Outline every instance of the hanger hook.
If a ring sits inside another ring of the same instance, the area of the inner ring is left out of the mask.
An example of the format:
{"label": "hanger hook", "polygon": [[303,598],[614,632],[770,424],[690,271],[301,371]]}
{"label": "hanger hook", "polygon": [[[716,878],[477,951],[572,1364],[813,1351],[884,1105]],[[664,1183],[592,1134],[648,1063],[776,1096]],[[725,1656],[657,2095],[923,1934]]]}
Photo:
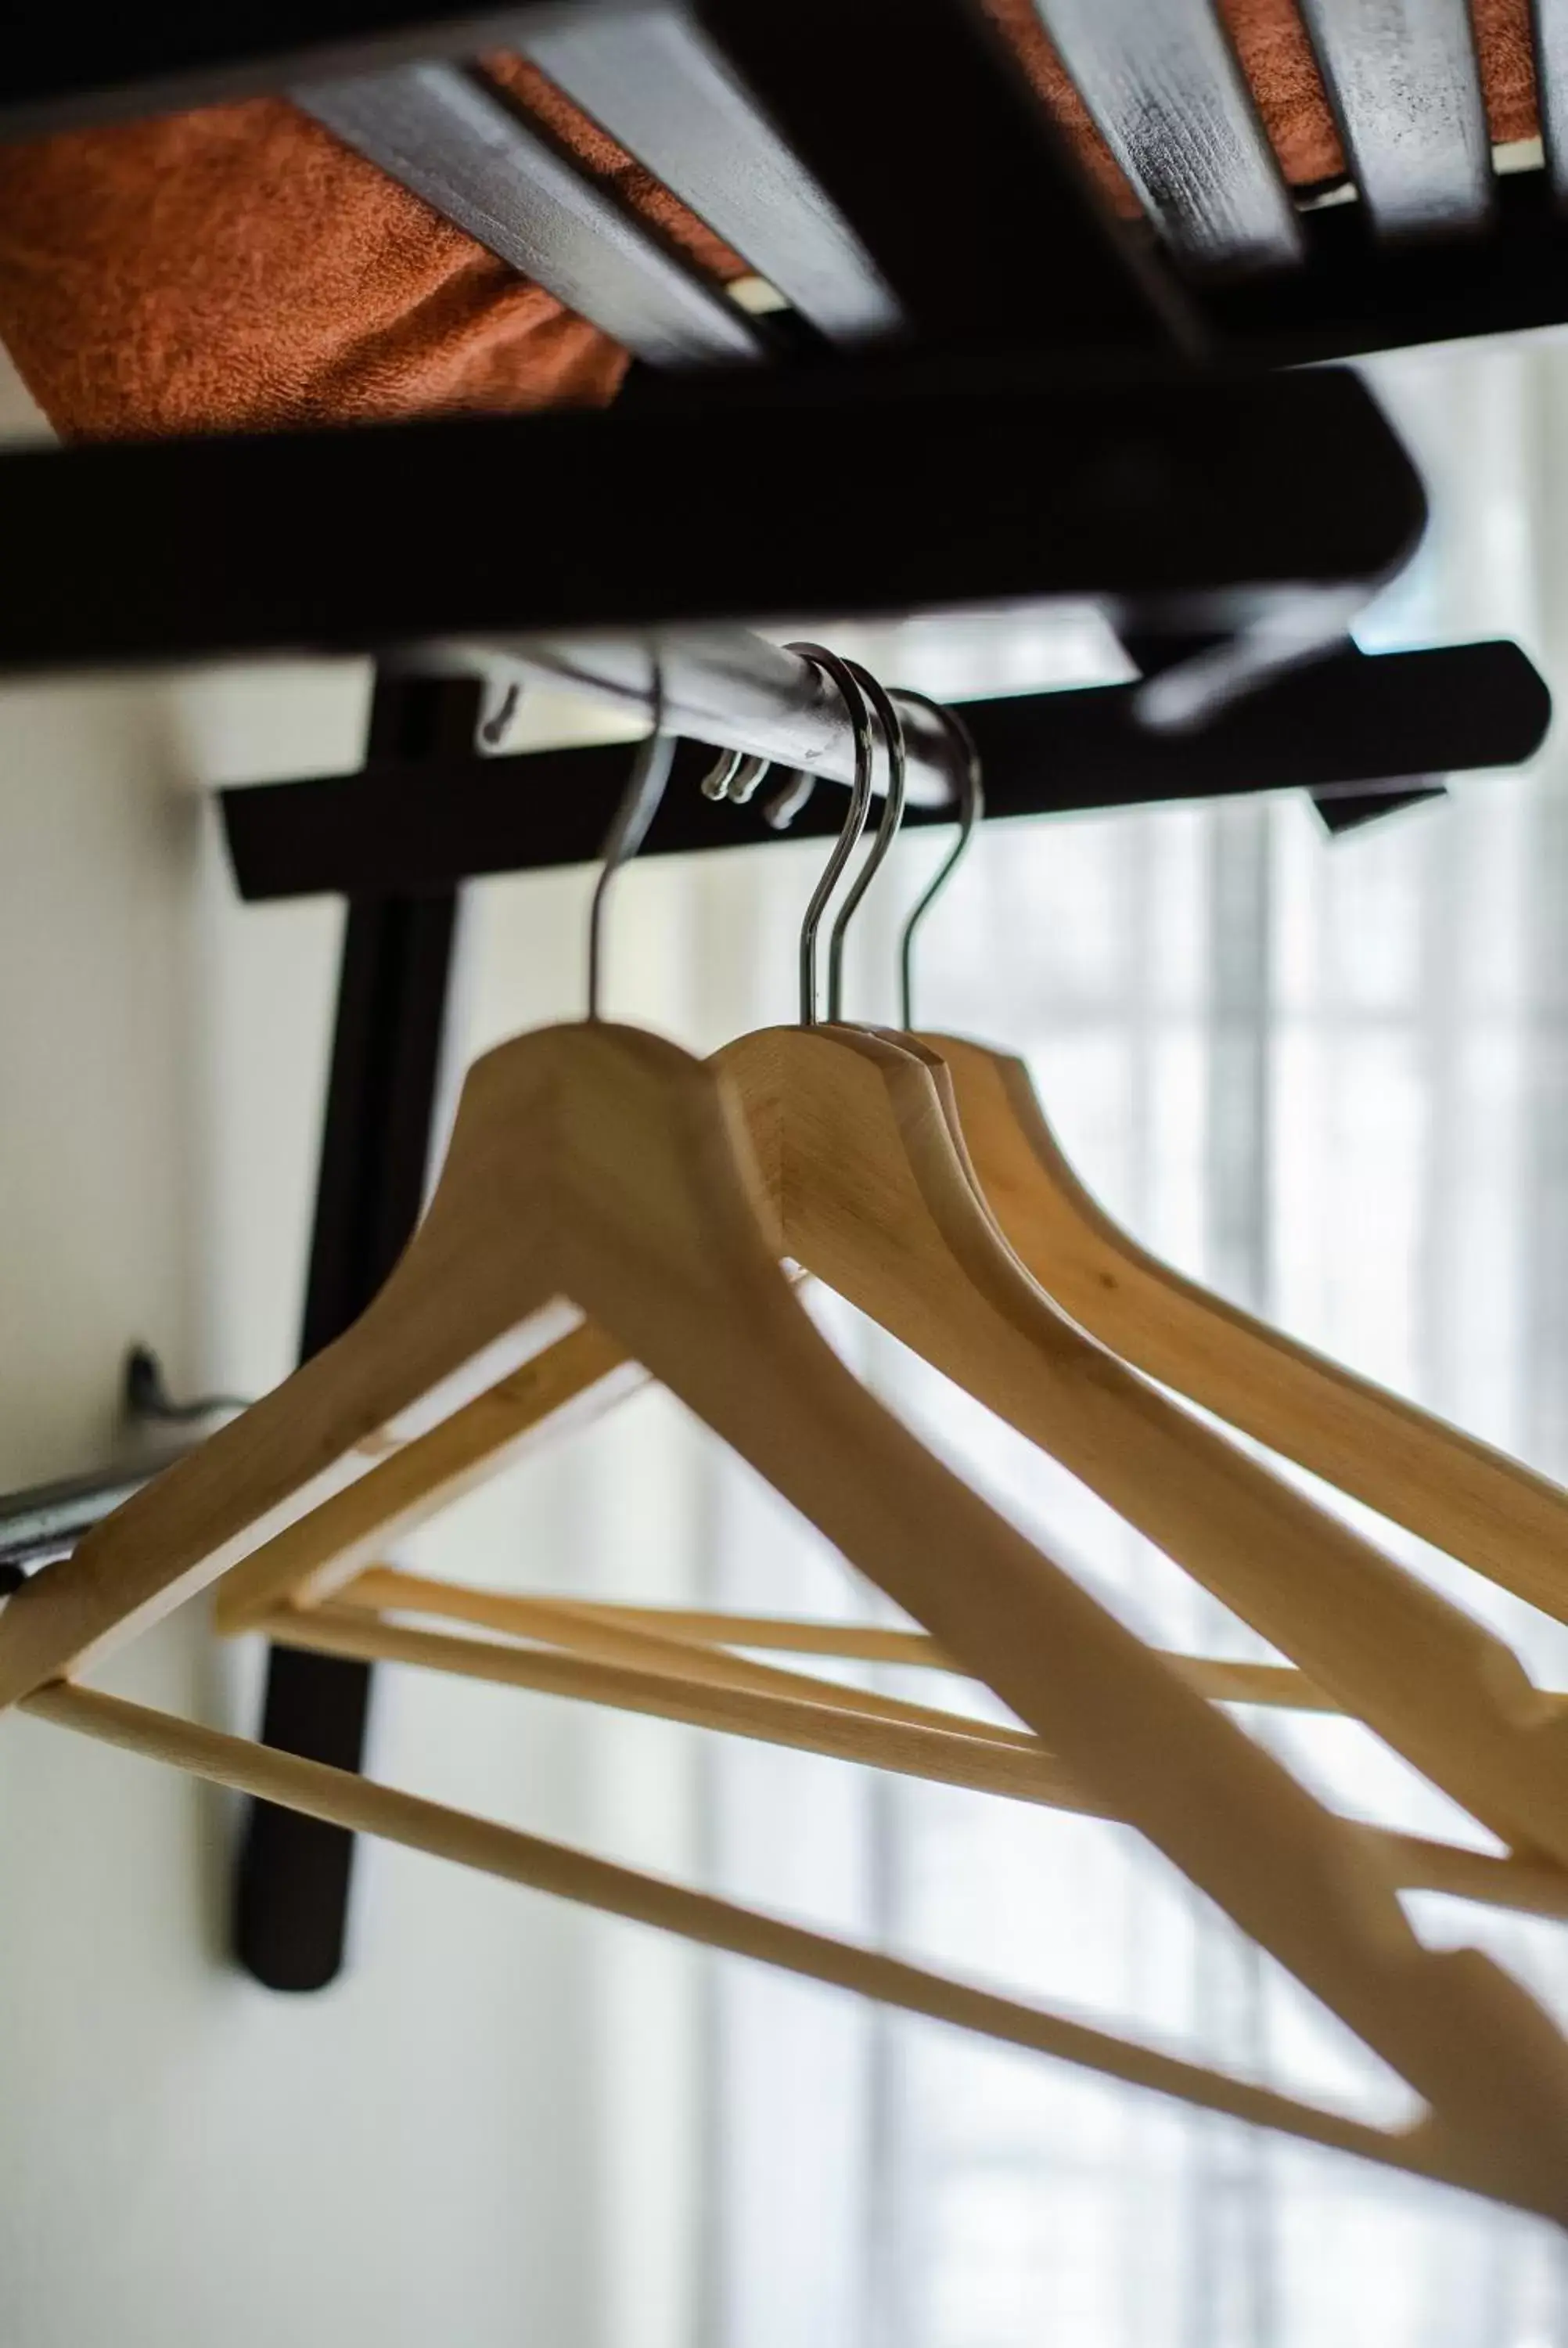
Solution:
{"label": "hanger hook", "polygon": [[662,798],[676,747],[675,736],[664,733],[664,688],[662,665],[656,654],[651,661],[651,729],[639,747],[630,775],[608,829],[601,853],[601,868],[594,889],[589,915],[588,957],[588,1019],[593,1022],[600,1017],[603,921],[610,885],[621,867],[636,855]]}
{"label": "hanger hook", "polygon": [[730,787],[743,762],[743,752],[731,748],[719,751],[712,765],[701,780],[700,788],[704,796],[716,802],[727,799],[730,794]]}
{"label": "hanger hook", "polygon": [[870,703],[878,722],[886,752],[888,773],[886,800],[873,844],[836,915],[829,940],[827,1013],[829,1022],[838,1022],[842,1015],[844,952],[848,927],[898,833],[903,819],[906,801],[907,751],[903,728],[892,699],[876,677],[861,664],[852,661],[845,664]]}
{"label": "hanger hook", "polygon": [[899,698],[923,708],[941,723],[958,754],[956,767],[960,810],[958,835],[949,851],[906,921],[899,942],[900,999],[901,1025],[907,1033],[913,1027],[913,950],[917,930],[950,881],[968,849],[976,827],[985,813],[980,757],[969,727],[956,712],[920,693],[900,688]]}
{"label": "hanger hook", "polygon": [[855,739],[856,764],[848,811],[841,833],[807,905],[799,940],[800,1018],[804,1026],[816,1025],[816,943],[822,915],[864,830],[870,803],[875,743],[868,706],[849,664],[822,646],[796,641],[786,647],[826,675],[842,698]]}

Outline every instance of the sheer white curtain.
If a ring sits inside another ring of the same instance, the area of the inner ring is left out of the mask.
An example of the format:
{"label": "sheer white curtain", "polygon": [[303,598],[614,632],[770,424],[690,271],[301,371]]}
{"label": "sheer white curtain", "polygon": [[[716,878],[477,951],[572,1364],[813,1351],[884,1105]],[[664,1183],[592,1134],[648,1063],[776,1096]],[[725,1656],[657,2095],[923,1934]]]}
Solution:
{"label": "sheer white curtain", "polygon": [[[1071,1156],[1108,1207],[1169,1259],[1344,1359],[1560,1476],[1568,1471],[1568,801],[1553,750],[1530,774],[1460,781],[1447,801],[1330,844],[1305,800],[1262,801],[989,829],[929,931],[918,973],[921,1018],[1023,1051]],[[732,1965],[711,1971],[709,2336],[724,2348],[1538,2348],[1568,2341],[1568,2266],[1547,2228],[1177,2109],[1078,2074]],[[723,1888],[1020,1988],[1280,2084],[1393,2116],[1405,2091],[1125,1829],[785,1755],[725,1746],[706,1775],[708,1872]],[[1428,468],[1436,519],[1419,569],[1368,622],[1368,642],[1514,633],[1561,675],[1568,647],[1566,348],[1544,342],[1414,355],[1376,377]],[[1151,1637],[1210,1653],[1266,1654],[1261,1643],[1063,1473],[877,1334],[834,1310],[831,1325],[869,1378],[987,1490]],[[694,1041],[790,1011],[790,932],[815,853],[784,850],[687,876]],[[703,1533],[712,1593],[727,1603],[869,1614],[881,1603],[734,1464],[708,1459]],[[1252,1715],[1246,1723],[1346,1811],[1485,1843],[1485,1838],[1351,1724]],[[1430,1898],[1412,1903],[1424,1933],[1485,1944],[1568,2015],[1568,1931]],[[1568,1685],[1568,1633],[1386,1527],[1378,1535],[1505,1631],[1540,1677]],[[884,904],[858,938],[852,1014],[888,1016],[896,911]],[[897,635],[877,648],[884,675],[916,683],[922,644]],[[890,896],[911,893],[935,847],[908,842]]]}

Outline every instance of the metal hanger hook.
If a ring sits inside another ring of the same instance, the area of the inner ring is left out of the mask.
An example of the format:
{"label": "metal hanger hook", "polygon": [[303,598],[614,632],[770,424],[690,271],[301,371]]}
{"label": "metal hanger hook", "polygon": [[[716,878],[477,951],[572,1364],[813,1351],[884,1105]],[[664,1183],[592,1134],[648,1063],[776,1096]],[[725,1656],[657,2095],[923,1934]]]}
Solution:
{"label": "metal hanger hook", "polygon": [[906,1032],[913,1027],[913,951],[917,930],[954,876],[971,842],[974,831],[985,812],[980,756],[968,725],[956,712],[920,693],[899,688],[899,697],[926,710],[942,725],[957,753],[955,767],[959,805],[958,831],[952,847],[905,922],[899,942],[900,1019]]}
{"label": "metal hanger hook", "polygon": [[716,802],[726,800],[730,794],[730,787],[743,762],[743,754],[738,750],[733,748],[719,751],[713,764],[701,780],[700,788],[704,796]]}
{"label": "metal hanger hook", "polygon": [[803,917],[799,943],[800,1020],[803,1026],[816,1025],[816,944],[822,916],[865,828],[870,802],[875,746],[870,712],[850,665],[822,646],[799,641],[785,647],[819,669],[835,687],[844,704],[855,739],[855,773],[845,821]]}
{"label": "metal hanger hook", "polygon": [[892,698],[877,680],[860,663],[845,663],[871,705],[883,736],[888,768],[886,797],[873,844],[835,917],[829,941],[827,1018],[835,1023],[842,1018],[844,953],[848,927],[897,838],[902,823],[906,801],[907,750],[903,728]]}
{"label": "metal hanger hook", "polygon": [[676,737],[664,732],[664,686],[661,664],[656,654],[652,661],[651,701],[651,728],[639,747],[632,770],[606,836],[589,912],[587,991],[589,1021],[600,1017],[604,913],[610,885],[621,867],[636,854],[661,800],[676,747]]}
{"label": "metal hanger hook", "polygon": [[773,762],[766,757],[733,749],[722,750],[699,786],[705,797],[716,802],[724,801],[740,805],[747,804],[770,771]]}

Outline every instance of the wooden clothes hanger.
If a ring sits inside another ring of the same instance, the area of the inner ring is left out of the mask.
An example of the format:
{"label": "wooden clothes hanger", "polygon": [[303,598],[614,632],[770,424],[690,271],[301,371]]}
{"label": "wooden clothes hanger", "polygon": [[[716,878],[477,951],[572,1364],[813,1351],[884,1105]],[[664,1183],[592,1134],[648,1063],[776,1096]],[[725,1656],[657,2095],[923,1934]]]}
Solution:
{"label": "wooden clothes hanger", "polygon": [[[525,1361],[581,1313],[661,1380],[1036,1730],[1093,1798],[1134,1824],[1409,2080],[1430,2109],[1413,2130],[1380,2136],[1188,2068],[1162,2075],[1206,2100],[1258,2116],[1568,2219],[1568,2046],[1524,1992],[1475,1952],[1429,1952],[1412,1933],[1370,1849],[975,1496],[857,1385],[800,1307],[778,1265],[779,1242],[723,1078],[657,1037],[595,1022],[528,1035],[487,1056],[469,1072],[445,1172],[414,1242],[370,1309],[344,1336],[95,1529],[71,1556],[28,1583],[0,1615],[0,1700],[287,1801],[534,1880],[761,1953],[784,1944],[730,1909],[350,1780],[61,1684],[156,1617]],[[1079,2033],[1080,2055],[1147,2075],[1159,2059],[1135,2048],[1110,2056]],[[1072,2026],[1039,2017],[1030,2026],[1061,2051]],[[826,1959],[794,1937],[794,1956],[825,1977]]]}
{"label": "wooden clothes hanger", "polygon": [[[804,1026],[745,1037],[718,1056],[737,1085],[787,1251],[1070,1468],[1519,1853],[1568,1859],[1568,1718],[1535,1688],[1505,1644],[1331,1516],[1153,1391],[1063,1319],[1019,1265],[978,1197],[937,1071],[891,1040],[846,1028]],[[829,1003],[839,994],[846,924],[897,828],[902,755],[896,715],[874,681],[813,648],[848,698],[863,753],[864,786],[802,928],[803,1013],[814,1014],[815,926],[853,848],[869,798],[870,716],[856,677],[876,695],[892,757],[886,814],[877,843],[834,925]],[[234,1579],[225,1625],[235,1628],[292,1593],[309,1603],[370,1559],[364,1541],[339,1545],[330,1570],[300,1586],[309,1563],[287,1540]]]}
{"label": "wooden clothes hanger", "polygon": [[[804,1025],[744,1037],[718,1056],[739,1091],[786,1250],[1071,1470],[1518,1852],[1568,1859],[1568,1718],[1532,1685],[1506,1644],[1332,1517],[1161,1396],[1065,1321],[1018,1263],[977,1195],[938,1070],[889,1038],[847,1028]],[[287,1597],[313,1603],[372,1558],[365,1539],[340,1540],[323,1571],[322,1524],[284,1539],[232,1580],[222,1622],[237,1629]],[[815,928],[854,845],[869,798],[870,717],[857,677],[878,700],[886,741],[898,752],[897,718],[872,679],[810,647],[846,695],[863,754],[863,787],[802,927],[803,1013],[814,1014]],[[839,993],[846,925],[897,828],[902,751],[891,762],[887,809],[876,846],[834,924],[829,1008]]]}
{"label": "wooden clothes hanger", "polygon": [[[1041,1286],[1080,1326],[1135,1368],[1557,1619],[1568,1622],[1568,1492],[1515,1460],[1250,1315],[1163,1263],[1113,1221],[1079,1180],[1051,1128],[1023,1060],[948,1033],[922,1031],[915,1036],[945,1067],[965,1146],[981,1193],[1012,1250]],[[963,810],[956,844],[907,922],[899,946],[903,1032],[912,1034],[913,945],[917,930],[966,851],[984,803],[978,752],[961,717],[920,695],[907,695],[945,723],[954,742]]]}
{"label": "wooden clothes hanger", "polygon": [[[1295,1510],[1296,1533],[1327,1542],[1341,1563],[1372,1575],[1394,1615],[1384,1626],[1389,1653],[1400,1656],[1399,1711],[1408,1714],[1412,1698],[1421,1712],[1414,1737],[1387,1700],[1390,1684],[1388,1671],[1348,1623],[1328,1620],[1313,1592],[1311,1573],[1299,1576],[1299,1596],[1337,1650],[1349,1648],[1359,1670],[1345,1678],[1327,1666],[1328,1683],[1342,1701],[1363,1715],[1512,1843],[1537,1841],[1562,1855],[1564,1812],[1556,1797],[1561,1787],[1553,1773],[1541,1779],[1542,1748],[1538,1744],[1526,1755],[1516,1749],[1519,1735],[1548,1722],[1510,1650],[1430,1591],[1323,1516],[1304,1515]],[[326,1594],[362,1564],[374,1561],[372,1550],[340,1534],[327,1546],[307,1530],[297,1544],[285,1536],[275,1558],[255,1560],[261,1607],[294,1584],[305,1601]],[[533,1366],[528,1394],[497,1395],[498,1416],[509,1417],[518,1435],[537,1425],[609,1365],[604,1349],[579,1336],[563,1345],[559,1355]],[[963,853],[979,810],[979,774],[961,722],[927,704],[953,727],[963,758],[964,820],[953,850],[907,923],[900,953],[905,998],[908,998],[914,932]],[[830,1010],[841,990],[843,945],[849,921],[897,829],[897,779],[890,770],[887,814],[876,847],[835,923],[830,963]],[[993,1111],[979,1122],[989,1156],[998,1159],[1010,1143],[1013,1174],[1004,1192],[1017,1221],[1031,1231],[1030,1207],[1039,1205],[1039,1189],[1020,1180],[1016,1163],[1023,1129]],[[802,939],[803,997],[815,993],[815,926],[848,856],[853,825],[812,901]],[[1320,1641],[1304,1649],[1276,1606],[1261,1616],[1242,1603],[1239,1611],[1322,1678],[1326,1670]],[[1020,1067],[971,1045],[954,1045],[954,1057],[965,1076],[967,1098],[998,1071],[1014,1070],[1028,1087]],[[1228,1323],[1243,1323],[1269,1344],[1274,1336],[1186,1283],[1176,1283],[1192,1300],[1191,1310],[1200,1315],[1212,1306],[1212,1331],[1222,1354]],[[1101,1292],[1106,1274],[1102,1262],[1092,1258],[1080,1264],[1071,1231],[1058,1231],[1059,1255],[1073,1262],[1080,1286]],[[1338,1397],[1339,1420],[1345,1419],[1347,1402],[1364,1390],[1409,1421],[1423,1423],[1440,1442],[1450,1433],[1343,1373],[1346,1392]],[[225,1594],[221,1618],[224,1628],[236,1629],[255,1611],[243,1576]],[[961,1109],[940,1062],[931,1071],[944,1116],[956,1131],[961,1125]],[[453,1425],[453,1446],[482,1460],[489,1428]],[[789,1031],[780,1031],[776,1050],[797,1055],[793,1081],[809,1094],[814,1076]],[[777,1138],[765,1071],[761,1071],[753,1105],[769,1135]],[[1457,1756],[1459,1775],[1447,1775],[1432,1766],[1434,1737],[1439,1747]],[[1543,1492],[1561,1511],[1563,1498],[1518,1470],[1516,1484]],[[897,740],[897,721],[884,695],[880,712],[889,745]],[[852,664],[845,674],[855,693],[856,675],[875,695],[880,689]],[[418,1515],[419,1463],[409,1463],[415,1516]],[[1015,1418],[1025,1433],[1042,1438],[1038,1418]],[[753,1043],[734,1047],[731,1065],[760,1048]],[[1181,1550],[1182,1561],[1203,1576],[1189,1550]],[[927,1137],[927,1157],[943,1154],[935,1137]],[[914,1116],[930,1110],[915,1089]],[[960,1138],[956,1148],[966,1175],[970,1171]],[[1512,1468],[1472,1446],[1510,1477]],[[1235,1600],[1234,1581],[1225,1581],[1219,1593]],[[1272,1488],[1254,1477],[1253,1497]],[[1503,1781],[1523,1774],[1524,1791]],[[868,718],[860,702],[863,734],[868,740]],[[1378,1692],[1369,1703],[1365,1693],[1370,1676]],[[1245,1374],[1233,1381],[1246,1388],[1252,1383]],[[1163,1358],[1163,1370],[1173,1376],[1173,1364]],[[1272,1490],[1276,1501],[1283,1488],[1275,1482]],[[983,1397],[1001,1408],[989,1390]],[[1194,1398],[1212,1399],[1207,1388]]]}
{"label": "wooden clothes hanger", "polygon": [[[234,1773],[231,1747],[56,1684],[220,1572],[313,1500],[366,1469],[387,1440],[438,1413],[559,1328],[562,1298],[589,1312],[1038,1730],[1096,1797],[1135,1823],[1411,2082],[1433,2111],[1387,2156],[1568,2219],[1568,2047],[1522,1991],[1477,1954],[1422,1950],[1364,1844],[958,1482],[859,1386],[810,1322],[782,1275],[722,1079],[671,1045],[634,1030],[595,1025],[531,1034],[482,1058],[467,1079],[446,1170],[415,1240],[372,1307],[344,1336],[97,1527],[71,1556],[26,1584],[0,1616],[0,1702],[32,1701],[46,1716]],[[250,1759],[245,1779],[286,1800],[290,1776]],[[333,1773],[298,1780],[318,1816]]]}
{"label": "wooden clothes hanger", "polygon": [[[739,1090],[788,1252],[1071,1471],[1510,1845],[1568,1860],[1568,1719],[1541,1698],[1508,1646],[1312,1502],[1168,1401],[1064,1319],[1012,1254],[977,1188],[938,1071],[893,1039],[850,1028],[805,1025],[742,1037],[717,1056]],[[828,1009],[840,1009],[846,926],[897,830],[902,802],[902,739],[896,711],[875,680],[849,664],[849,679],[872,697],[889,751],[888,795],[879,839],[834,924]],[[810,914],[803,935],[803,1014],[812,1009],[814,930]],[[851,706],[862,732],[870,720],[863,697]]]}
{"label": "wooden clothes hanger", "polygon": [[[971,1176],[945,1069],[891,1038],[808,1027],[743,1039],[720,1057],[740,1089],[791,1251],[1033,1440],[1039,1441],[1512,1847],[1568,1859],[1568,1722],[1539,1695],[1504,1643],[1219,1437],[1199,1427],[1101,1353],[1030,1292]],[[255,1560],[251,1576],[236,1576],[223,1604],[223,1627],[235,1629],[293,1588],[309,1603],[374,1558],[363,1540],[322,1546],[321,1527]],[[829,1009],[839,994],[846,925],[897,829],[900,778],[890,772],[886,820],[833,930]],[[802,935],[803,1008],[814,1011],[815,927],[865,815],[868,787],[815,895]],[[912,932],[961,853],[978,809],[979,778],[969,762],[966,821],[954,851],[907,925],[902,961],[907,988]],[[881,691],[852,665],[842,674],[869,762],[869,716],[855,679]],[[571,1391],[575,1365],[562,1353],[560,1385],[544,1379],[540,1406]],[[897,716],[880,695],[885,738],[897,745]]]}

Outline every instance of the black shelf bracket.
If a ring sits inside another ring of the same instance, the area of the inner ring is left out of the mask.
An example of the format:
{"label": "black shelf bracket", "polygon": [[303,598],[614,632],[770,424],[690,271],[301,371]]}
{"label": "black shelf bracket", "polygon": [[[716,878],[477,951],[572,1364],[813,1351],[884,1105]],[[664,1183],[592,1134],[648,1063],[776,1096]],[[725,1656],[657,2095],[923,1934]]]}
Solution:
{"label": "black shelf bracket", "polygon": [[[349,892],[301,1344],[303,1361],[347,1329],[374,1298],[413,1231],[424,1195],[440,1076],[457,909],[456,881],[413,891]],[[234,1891],[234,1949],[241,1963],[268,1987],[299,1993],[325,1987],[343,1963],[354,1838],[345,1830],[260,1800],[247,1813]],[[362,1766],[369,1711],[371,1671],[360,1663],[274,1647],[270,1655],[261,1737],[270,1746],[346,1769]],[[382,675],[374,690],[368,750],[371,760],[402,773],[422,774],[474,742],[481,690],[474,681]]]}

